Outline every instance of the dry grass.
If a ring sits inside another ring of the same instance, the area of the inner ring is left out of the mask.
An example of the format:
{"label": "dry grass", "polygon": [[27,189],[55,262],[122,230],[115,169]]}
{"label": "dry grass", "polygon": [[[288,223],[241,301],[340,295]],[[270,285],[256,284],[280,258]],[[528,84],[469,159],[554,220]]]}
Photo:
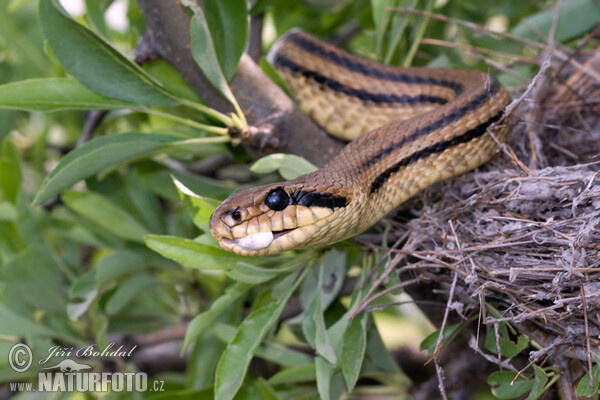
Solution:
{"label": "dry grass", "polygon": [[[550,62],[517,105],[510,120],[512,134],[500,155],[479,170],[429,189],[401,212],[409,211],[418,217],[402,222],[402,216],[393,221],[392,237],[400,238],[389,251],[385,273],[372,283],[372,290],[362,304],[361,309],[379,308],[374,302],[393,289],[416,281],[421,284],[434,283],[442,287],[449,298],[444,319],[452,310],[464,318],[479,314],[481,323],[493,325],[506,320],[534,341],[535,350],[529,354],[534,363],[556,356],[582,360],[589,367],[590,351],[600,352],[600,50],[576,51],[565,60],[562,53],[556,58],[550,45],[545,60]],[[390,273],[411,281],[390,287]],[[486,313],[486,308],[498,310],[501,316]]]}

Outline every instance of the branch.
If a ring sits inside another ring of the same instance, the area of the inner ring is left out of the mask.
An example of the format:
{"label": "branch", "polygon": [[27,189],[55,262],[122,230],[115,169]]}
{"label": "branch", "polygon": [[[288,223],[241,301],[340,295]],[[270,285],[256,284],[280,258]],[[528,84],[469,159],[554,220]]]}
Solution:
{"label": "branch", "polygon": [[[286,94],[268,78],[251,58],[244,53],[239,64],[237,73],[230,82],[230,86],[244,113],[255,134],[244,138],[244,145],[262,154],[276,151],[297,154],[320,166],[335,156],[345,146],[342,142],[329,136],[322,130],[288,98]],[[157,53],[176,68],[186,80],[210,107],[226,113],[233,111],[232,107],[224,97],[210,84],[192,58],[189,29],[190,17],[178,0],[137,0],[147,22],[147,32],[145,36],[150,36]]]}

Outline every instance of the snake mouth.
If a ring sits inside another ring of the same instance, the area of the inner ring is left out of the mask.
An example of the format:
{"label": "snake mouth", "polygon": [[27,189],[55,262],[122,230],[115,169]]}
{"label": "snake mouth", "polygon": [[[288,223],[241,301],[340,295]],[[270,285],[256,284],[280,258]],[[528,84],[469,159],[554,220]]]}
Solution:
{"label": "snake mouth", "polygon": [[277,231],[262,232],[254,234],[250,234],[242,237],[232,239],[223,237],[221,240],[222,244],[229,248],[238,247],[246,251],[258,251],[267,248],[271,243],[292,231],[293,231],[297,228],[287,229]]}
{"label": "snake mouth", "polygon": [[292,228],[294,229],[286,229],[278,231],[273,231],[273,240],[277,240],[279,238],[292,231],[296,229],[297,228]]}

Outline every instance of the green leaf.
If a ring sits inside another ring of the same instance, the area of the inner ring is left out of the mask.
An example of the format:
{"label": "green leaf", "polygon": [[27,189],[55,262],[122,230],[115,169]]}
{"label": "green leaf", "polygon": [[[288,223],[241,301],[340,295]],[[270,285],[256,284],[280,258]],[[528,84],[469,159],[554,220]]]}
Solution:
{"label": "green leaf", "polygon": [[207,327],[211,326],[222,313],[228,307],[250,289],[252,286],[244,283],[236,282],[227,288],[224,294],[214,301],[212,303],[210,309],[196,316],[190,323],[187,329],[181,352],[183,353],[191,343],[201,336]]}
{"label": "green leaf", "polygon": [[116,314],[129,304],[133,298],[143,291],[159,283],[154,276],[147,274],[134,274],[127,280],[118,286],[117,290],[113,294],[107,302],[105,306],[105,310],[109,316]]}
{"label": "green leaf", "polygon": [[18,150],[12,141],[3,141],[2,147],[2,151],[0,155],[0,189],[5,198],[12,203],[16,205],[18,195],[20,191],[22,178],[21,158]]}
{"label": "green leaf", "polygon": [[5,221],[10,221],[14,222],[17,221],[18,217],[18,212],[17,207],[12,204],[13,203],[5,202],[0,202],[0,222]]}
{"label": "green leaf", "polygon": [[46,328],[38,322],[24,317],[16,313],[2,305],[0,305],[0,334],[10,336],[21,337],[25,335],[35,335],[54,336],[52,331]]}
{"label": "green leaf", "polygon": [[[421,342],[420,346],[420,350],[427,350],[427,356],[430,357],[434,353],[435,349],[439,336],[440,330],[438,329],[430,334]],[[460,324],[452,324],[454,325],[449,325],[444,328],[443,336],[442,341],[446,339],[451,336],[459,325]]]}
{"label": "green leaf", "polygon": [[69,288],[69,297],[72,299],[67,306],[67,313],[70,320],[77,321],[81,315],[83,315],[88,309],[90,305],[96,297],[98,293],[94,280],[95,273],[92,269],[77,278],[71,285]]}
{"label": "green leaf", "polygon": [[535,400],[539,398],[543,394],[545,390],[545,385],[548,379],[548,375],[542,368],[535,364],[533,364],[534,372],[535,374],[534,379],[534,383],[530,393],[526,399],[527,400]]}
{"label": "green leaf", "polygon": [[359,377],[365,353],[367,340],[367,331],[368,313],[362,313],[351,321],[350,325],[344,334],[343,338],[341,356],[341,364],[344,377],[349,391],[352,391]]}
{"label": "green leaf", "polygon": [[486,349],[495,354],[497,353],[497,346],[499,345],[502,356],[506,358],[510,358],[514,357],[526,348],[529,343],[529,339],[522,335],[518,336],[516,343],[511,340],[509,333],[509,327],[507,323],[501,322],[499,325],[498,330],[500,337],[496,343],[496,337],[493,325],[487,325],[487,332],[485,342]]}
{"label": "green leaf", "polygon": [[315,367],[317,384],[317,388],[321,399],[324,400],[329,400],[331,397],[331,381],[333,376],[334,370],[333,366],[326,360],[322,357],[318,356],[315,359]]}
{"label": "green leaf", "polygon": [[171,170],[162,165],[148,160],[136,164],[136,169],[138,174],[143,183],[154,192],[167,199],[174,201],[178,201],[180,197],[173,183],[173,176],[181,182],[194,193],[202,193],[204,197],[223,200],[238,187],[230,182],[220,181],[182,171]]}
{"label": "green leaf", "polygon": [[56,313],[64,314],[66,305],[65,294],[61,289],[64,284],[62,277],[58,268],[54,263],[47,252],[43,248],[33,247],[29,247],[28,249],[20,253],[2,266],[2,273],[1,277],[3,284],[16,291],[21,294],[24,301],[35,309],[49,311]]}
{"label": "green leaf", "polygon": [[[255,351],[255,356],[271,362],[286,368],[296,367],[302,365],[314,365],[313,357],[304,353],[292,349],[279,344],[266,341]],[[222,341],[228,344],[233,340],[237,332],[236,326],[215,322],[211,328],[211,332]],[[292,276],[297,278],[297,275]]]}
{"label": "green leaf", "polygon": [[123,276],[129,273],[137,272],[145,267],[147,260],[143,256],[136,252],[125,250],[120,250],[103,257],[98,263],[96,271],[96,286],[100,289],[109,284],[116,281]]}
{"label": "green leaf", "polygon": [[322,263],[319,268],[319,278],[317,286],[317,290],[308,308],[302,321],[302,330],[304,335],[311,346],[325,359],[334,366],[337,362],[337,357],[335,353],[334,348],[331,343],[325,324],[321,300],[321,289],[323,285],[323,271],[324,267]]}
{"label": "green leaf", "polygon": [[600,386],[600,364],[595,364],[592,369],[593,385],[590,385],[590,372],[589,370],[579,382],[577,386],[577,394],[581,396],[587,397],[591,397],[597,393]]}
{"label": "green leaf", "polygon": [[214,43],[217,57],[226,80],[229,81],[235,73],[239,61],[245,49],[247,40],[248,30],[248,19],[247,4],[246,0],[230,0],[226,1],[218,0],[204,0],[203,2],[205,15],[208,22],[208,26]]}
{"label": "green leaf", "polygon": [[[185,387],[192,389],[198,389],[212,387],[214,373],[220,357],[226,346],[219,339],[209,331],[203,334],[193,346],[188,355]],[[184,351],[182,348],[182,355]],[[214,396],[211,397],[212,400]]]}
{"label": "green leaf", "polygon": [[221,202],[221,201],[201,196],[195,193],[186,186],[180,181],[173,176],[173,181],[179,193],[181,199],[187,207],[193,219],[195,225],[203,231],[205,232],[209,232],[209,223],[211,215]]}
{"label": "green leaf", "polygon": [[61,197],[63,201],[70,209],[83,216],[120,238],[140,243],[144,243],[144,236],[149,233],[143,226],[128,213],[118,206],[100,195],[90,192],[67,191]]}
{"label": "green leaf", "polygon": [[517,374],[512,371],[498,371],[489,375],[488,380],[488,384],[492,386],[492,392],[498,399],[512,399],[522,395],[531,390],[534,384],[534,380],[527,380],[521,375],[515,380]]}
{"label": "green leaf", "polygon": [[285,305],[299,283],[302,279],[297,279],[296,283],[286,294],[255,310],[241,323],[235,336],[224,352],[217,368],[215,382],[215,399],[220,400],[225,400],[232,399],[238,391],[241,386],[251,360],[258,347],[266,335],[277,321]]}
{"label": "green leaf", "polygon": [[275,343],[267,342],[256,350],[256,356],[281,366],[289,368],[300,366],[314,365],[313,361],[313,357],[299,351],[294,350],[288,347]]}
{"label": "green leaf", "polygon": [[88,19],[93,27],[97,30],[104,36],[108,36],[108,31],[105,20],[105,13],[107,9],[111,4],[113,0],[85,0],[85,4],[86,12]]}
{"label": "green leaf", "polygon": [[[385,64],[391,64],[394,55],[397,51],[401,40],[403,36],[409,21],[409,15],[405,15],[398,13],[392,13],[391,18],[391,25],[389,31],[390,40],[387,46],[385,57],[383,59]],[[416,8],[417,2],[419,0],[400,0],[397,4],[397,8],[407,8],[412,9]]]}
{"label": "green leaf", "polygon": [[266,57],[262,56],[259,61],[259,65],[264,73],[269,77],[271,81],[281,88],[290,98],[294,98],[294,97],[291,91],[284,80],[278,72],[276,68],[271,64],[267,61]]}
{"label": "green leaf", "polygon": [[96,109],[104,109],[125,108],[135,106],[134,103],[104,97],[88,89],[76,80],[69,78],[39,78],[5,84],[0,86],[0,108],[6,108],[33,111],[91,110]]}
{"label": "green leaf", "polygon": [[153,232],[159,234],[166,233],[166,225],[164,209],[159,200],[145,184],[141,180],[135,171],[129,171],[123,178],[124,191],[129,201],[145,225]]}
{"label": "green leaf", "polygon": [[180,102],[169,96],[155,80],[134,63],[125,57],[108,43],[70,17],[57,0],[39,1],[39,12],[42,28],[48,42],[54,53],[66,69],[70,73],[88,88],[104,96],[124,100],[138,104],[164,106],[175,106]]}
{"label": "green leaf", "polygon": [[[592,0],[570,0],[562,3],[560,14],[555,33],[555,40],[559,42],[563,42],[580,36],[595,26],[600,22],[600,6]],[[518,36],[525,37],[534,40],[539,40],[538,34],[529,27],[535,28],[537,32],[548,35],[551,28],[556,6],[551,9],[539,12],[524,20],[511,31]]]}
{"label": "green leaf", "polygon": [[261,376],[256,382],[256,384],[259,390],[261,397],[261,399],[268,400],[277,400],[281,399],[275,390],[271,387],[269,383],[267,383]]}
{"label": "green leaf", "polygon": [[[395,359],[383,342],[377,328],[374,324],[370,324],[367,336],[367,346],[365,354],[365,360],[363,364],[371,363],[374,370],[381,371],[395,375],[400,383],[404,381],[408,387],[410,385],[408,377],[401,373],[396,363]],[[367,370],[367,366],[365,365],[362,370]]]}
{"label": "green leaf", "polygon": [[148,247],[165,257],[173,260],[185,266],[192,268],[212,270],[226,270],[235,268],[238,261],[248,259],[230,252],[183,238],[170,236],[148,235],[145,240]]}
{"label": "green leaf", "polygon": [[228,85],[218,60],[214,42],[207,22],[203,10],[199,7],[188,3],[194,11],[194,15],[191,20],[190,30],[192,47],[191,49],[192,57],[203,72],[206,77],[217,90],[235,106],[238,105]]}
{"label": "green leaf", "polygon": [[38,205],[77,182],[93,175],[109,167],[149,155],[181,139],[172,136],[137,133],[123,133],[123,134],[99,137],[90,141],[66,155],[45,179],[33,201],[33,205]]}
{"label": "green leaf", "polygon": [[[321,309],[325,311],[337,296],[344,283],[346,274],[346,253],[337,249],[330,249],[320,259],[320,268],[314,268],[308,273],[301,286],[300,291],[300,301],[304,310],[308,308],[317,291],[321,292]],[[321,268],[325,281],[322,286],[319,286],[319,279],[321,272]]]}
{"label": "green leaf", "polygon": [[376,38],[375,50],[378,59],[381,59],[383,54],[383,47],[385,39],[385,35],[387,31],[392,14],[386,9],[396,6],[398,0],[371,0],[371,6],[376,32],[375,38]]}
{"label": "green leaf", "polygon": [[295,155],[278,153],[263,157],[255,162],[251,168],[253,172],[265,174],[278,171],[284,179],[290,180],[304,174],[316,171],[318,168],[308,161],[301,157]]}
{"label": "green leaf", "polygon": [[296,366],[294,367],[288,368],[278,372],[269,379],[269,383],[272,385],[289,384],[303,382],[313,382],[316,378],[316,372],[315,365],[313,362],[312,364]]}
{"label": "green leaf", "polygon": [[238,261],[235,268],[227,271],[227,276],[237,281],[256,285],[257,284],[263,283],[274,278],[283,272],[287,272],[287,269],[281,269],[263,268],[244,261]]}
{"label": "green leaf", "polygon": [[163,393],[158,393],[149,397],[153,400],[170,400],[174,399],[181,400],[214,400],[213,388],[207,388],[209,389],[197,390],[179,390],[175,389],[171,390],[167,390]]}

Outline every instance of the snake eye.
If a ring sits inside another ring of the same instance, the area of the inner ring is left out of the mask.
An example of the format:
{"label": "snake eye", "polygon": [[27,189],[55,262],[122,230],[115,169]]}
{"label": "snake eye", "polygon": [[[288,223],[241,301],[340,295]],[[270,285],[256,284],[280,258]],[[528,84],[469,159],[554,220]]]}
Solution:
{"label": "snake eye", "polygon": [[238,206],[231,214],[231,216],[235,221],[240,222],[242,218],[242,214]]}
{"label": "snake eye", "polygon": [[271,191],[266,198],[265,203],[270,209],[276,211],[280,211],[286,208],[290,201],[290,197],[281,187]]}

